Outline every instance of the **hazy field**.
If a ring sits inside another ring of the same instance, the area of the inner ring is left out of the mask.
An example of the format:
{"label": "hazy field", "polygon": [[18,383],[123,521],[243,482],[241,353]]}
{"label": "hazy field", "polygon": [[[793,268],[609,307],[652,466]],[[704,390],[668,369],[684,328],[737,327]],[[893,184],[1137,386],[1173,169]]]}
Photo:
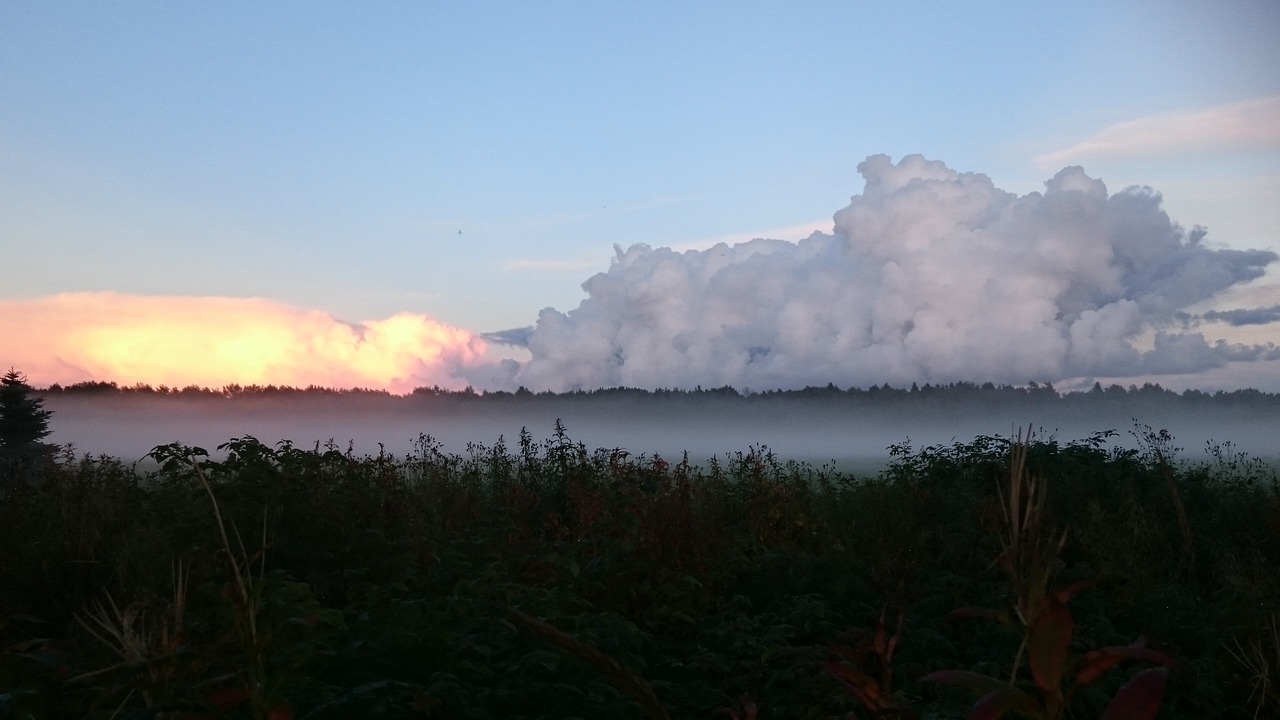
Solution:
{"label": "hazy field", "polygon": [[73,443],[80,452],[104,453],[131,460],[140,458],[158,444],[179,441],[212,449],[231,438],[251,435],[270,445],[286,439],[306,449],[332,439],[345,450],[350,442],[358,454],[377,454],[380,442],[392,454],[406,454],[420,434],[432,435],[448,451],[465,455],[468,443],[492,444],[501,436],[512,445],[524,427],[537,439],[547,438],[559,418],[575,439],[590,447],[620,448],[632,453],[677,458],[686,450],[694,463],[764,444],[780,458],[803,460],[819,465],[833,461],[844,470],[875,469],[889,458],[887,447],[909,441],[913,447],[964,442],[981,435],[1011,436],[1017,428],[1031,425],[1066,442],[1110,429],[1118,432],[1110,442],[1132,447],[1135,424],[1168,430],[1188,457],[1201,457],[1207,443],[1230,440],[1237,450],[1268,459],[1280,458],[1280,413],[1273,395],[1215,402],[1162,392],[1157,394],[1123,393],[1116,397],[1044,394],[1030,396],[958,398],[944,391],[935,397],[904,392],[889,400],[801,394],[744,397],[714,393],[672,394],[621,393],[584,396],[391,396],[380,394],[253,394],[199,397],[126,392],[48,394],[45,407],[53,411],[51,443]]}

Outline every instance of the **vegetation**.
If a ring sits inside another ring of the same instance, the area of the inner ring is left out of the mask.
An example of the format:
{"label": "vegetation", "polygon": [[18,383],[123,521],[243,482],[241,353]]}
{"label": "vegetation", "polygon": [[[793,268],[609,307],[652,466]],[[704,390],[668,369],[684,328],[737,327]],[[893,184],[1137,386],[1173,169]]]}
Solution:
{"label": "vegetation", "polygon": [[20,489],[18,485],[32,482],[41,465],[51,461],[55,447],[39,442],[50,434],[49,421],[52,412],[43,408],[44,399],[34,395],[24,374],[11,368],[7,373],[0,377],[0,495]]}
{"label": "vegetation", "polygon": [[0,449],[8,453],[24,452],[37,445],[42,439],[50,434],[49,423],[51,411],[43,409],[43,398],[31,397],[32,391],[24,374],[12,369],[0,377]]}
{"label": "vegetation", "polygon": [[113,382],[89,381],[63,386],[57,383],[42,391],[48,395],[69,396],[129,395],[198,398],[229,398],[331,396],[386,398],[412,402],[448,401],[463,402],[531,402],[552,399],[587,401],[607,398],[677,402],[683,400],[705,402],[710,399],[731,402],[795,400],[861,404],[871,406],[983,406],[1014,404],[1045,409],[1058,407],[1097,408],[1119,404],[1134,408],[1146,405],[1194,410],[1210,407],[1229,407],[1234,410],[1255,409],[1280,411],[1280,394],[1248,389],[1208,393],[1192,389],[1177,393],[1152,383],[1125,387],[1115,384],[1105,387],[1096,382],[1088,392],[1060,393],[1051,384],[1031,382],[1024,386],[981,384],[966,382],[896,388],[889,385],[842,389],[833,384],[794,390],[740,391],[732,387],[654,390],[620,387],[556,393],[545,391],[535,393],[522,387],[514,391],[476,391],[470,387],[452,391],[435,386],[417,388],[407,396],[397,397],[384,390],[311,386],[304,388],[270,385],[227,385],[217,389],[192,385],[180,388],[142,384],[122,387]]}
{"label": "vegetation", "polygon": [[887,471],[863,478],[778,459],[762,446],[699,465],[576,444],[559,424],[545,442],[523,432],[515,446],[474,444],[464,455],[447,454],[428,436],[408,456],[357,456],[332,444],[308,449],[241,436],[216,453],[175,443],[154,449],[158,469],[142,475],[113,458],[62,451],[25,490],[0,501],[0,718],[790,718],[1073,717],[1247,718],[1280,715],[1276,614],[1280,595],[1280,482],[1273,467],[1219,446],[1203,462],[1180,461],[1169,434],[1140,428],[1138,449],[1108,449],[1106,432],[1078,441],[984,437],[969,443],[918,449],[898,444]]}

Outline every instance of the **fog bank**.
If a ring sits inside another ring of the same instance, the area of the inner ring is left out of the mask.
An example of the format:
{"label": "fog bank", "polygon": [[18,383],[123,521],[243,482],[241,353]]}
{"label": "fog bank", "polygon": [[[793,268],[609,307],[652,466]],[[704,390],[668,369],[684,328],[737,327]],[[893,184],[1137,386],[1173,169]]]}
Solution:
{"label": "fog bank", "polygon": [[632,453],[677,458],[686,450],[694,463],[763,445],[783,459],[846,464],[888,459],[888,446],[909,441],[915,447],[969,441],[980,435],[1009,436],[1029,424],[1065,442],[1110,429],[1119,431],[1113,442],[1132,446],[1134,422],[1170,431],[1188,459],[1202,457],[1206,442],[1228,442],[1254,456],[1280,459],[1280,417],[1272,402],[1198,407],[1186,410],[1128,399],[1084,403],[1056,402],[1054,411],[1037,402],[952,404],[905,400],[894,404],[874,406],[843,397],[685,396],[640,395],[612,397],[537,396],[400,398],[387,396],[303,395],[292,397],[189,398],[125,394],[47,396],[46,407],[53,411],[51,443],[73,443],[80,452],[103,453],[129,460],[139,459],[155,446],[175,441],[212,450],[230,438],[251,435],[270,445],[285,439],[304,449],[332,439],[345,451],[349,442],[357,454],[378,453],[380,444],[396,456],[410,452],[420,433],[432,436],[450,453],[467,454],[469,442],[491,445],[503,436],[509,448],[516,448],[522,427],[538,442],[547,439],[560,419],[572,439],[593,448],[620,448]]}

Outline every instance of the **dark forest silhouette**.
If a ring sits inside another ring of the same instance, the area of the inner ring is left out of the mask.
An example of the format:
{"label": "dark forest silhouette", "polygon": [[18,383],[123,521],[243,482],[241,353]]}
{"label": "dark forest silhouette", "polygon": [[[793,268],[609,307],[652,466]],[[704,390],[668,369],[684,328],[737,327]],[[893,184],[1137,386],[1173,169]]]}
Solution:
{"label": "dark forest silhouette", "polygon": [[180,388],[147,384],[121,385],[114,382],[88,381],[63,386],[56,383],[38,392],[49,395],[140,395],[221,398],[276,396],[377,396],[393,399],[445,398],[474,401],[528,400],[540,398],[572,399],[577,398],[730,399],[749,401],[773,399],[817,399],[840,400],[877,405],[896,405],[923,401],[948,405],[1017,402],[1078,406],[1092,404],[1113,405],[1117,402],[1142,401],[1189,407],[1240,405],[1280,408],[1280,394],[1251,389],[1207,392],[1194,389],[1177,392],[1153,383],[1123,385],[1095,383],[1089,391],[1059,392],[1049,383],[1031,382],[1024,386],[963,382],[943,384],[914,384],[905,389],[884,384],[844,389],[832,384],[794,389],[756,391],[731,387],[681,389],[677,388],[650,389],[618,387],[562,392],[535,392],[523,387],[513,391],[476,390],[470,386],[457,391],[434,386],[417,388],[407,395],[396,395],[385,390],[365,388],[337,388],[312,385],[303,388],[280,385],[225,385],[219,388],[190,385]]}

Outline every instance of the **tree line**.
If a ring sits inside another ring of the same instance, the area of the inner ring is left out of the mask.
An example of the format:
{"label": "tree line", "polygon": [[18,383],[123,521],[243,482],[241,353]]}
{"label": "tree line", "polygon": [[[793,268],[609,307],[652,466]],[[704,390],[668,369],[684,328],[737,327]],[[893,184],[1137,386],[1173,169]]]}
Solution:
{"label": "tree line", "polygon": [[[562,392],[534,391],[521,387],[513,391],[497,390],[477,390],[470,386],[457,390],[433,386],[418,387],[406,396],[412,398],[434,397],[473,400],[492,400],[550,398],[722,398],[748,400],[759,399],[852,399],[875,403],[896,404],[922,400],[951,403],[1017,400],[1032,400],[1070,403],[1108,401],[1163,401],[1194,405],[1212,404],[1242,404],[1280,407],[1280,394],[1251,389],[1209,392],[1193,389],[1177,392],[1153,383],[1123,385],[1095,383],[1088,391],[1061,392],[1050,383],[1029,382],[1025,385],[963,382],[926,384],[913,383],[908,387],[896,387],[889,384],[842,388],[832,383],[798,389],[740,390],[728,385],[714,388],[655,388],[615,387]],[[45,396],[139,395],[198,397],[315,396],[368,396],[399,397],[385,390],[365,388],[338,388],[313,385],[298,387],[284,385],[230,384],[215,388],[190,385],[181,388],[146,384],[121,385],[106,381],[87,381],[67,385],[53,384],[38,392]]]}

